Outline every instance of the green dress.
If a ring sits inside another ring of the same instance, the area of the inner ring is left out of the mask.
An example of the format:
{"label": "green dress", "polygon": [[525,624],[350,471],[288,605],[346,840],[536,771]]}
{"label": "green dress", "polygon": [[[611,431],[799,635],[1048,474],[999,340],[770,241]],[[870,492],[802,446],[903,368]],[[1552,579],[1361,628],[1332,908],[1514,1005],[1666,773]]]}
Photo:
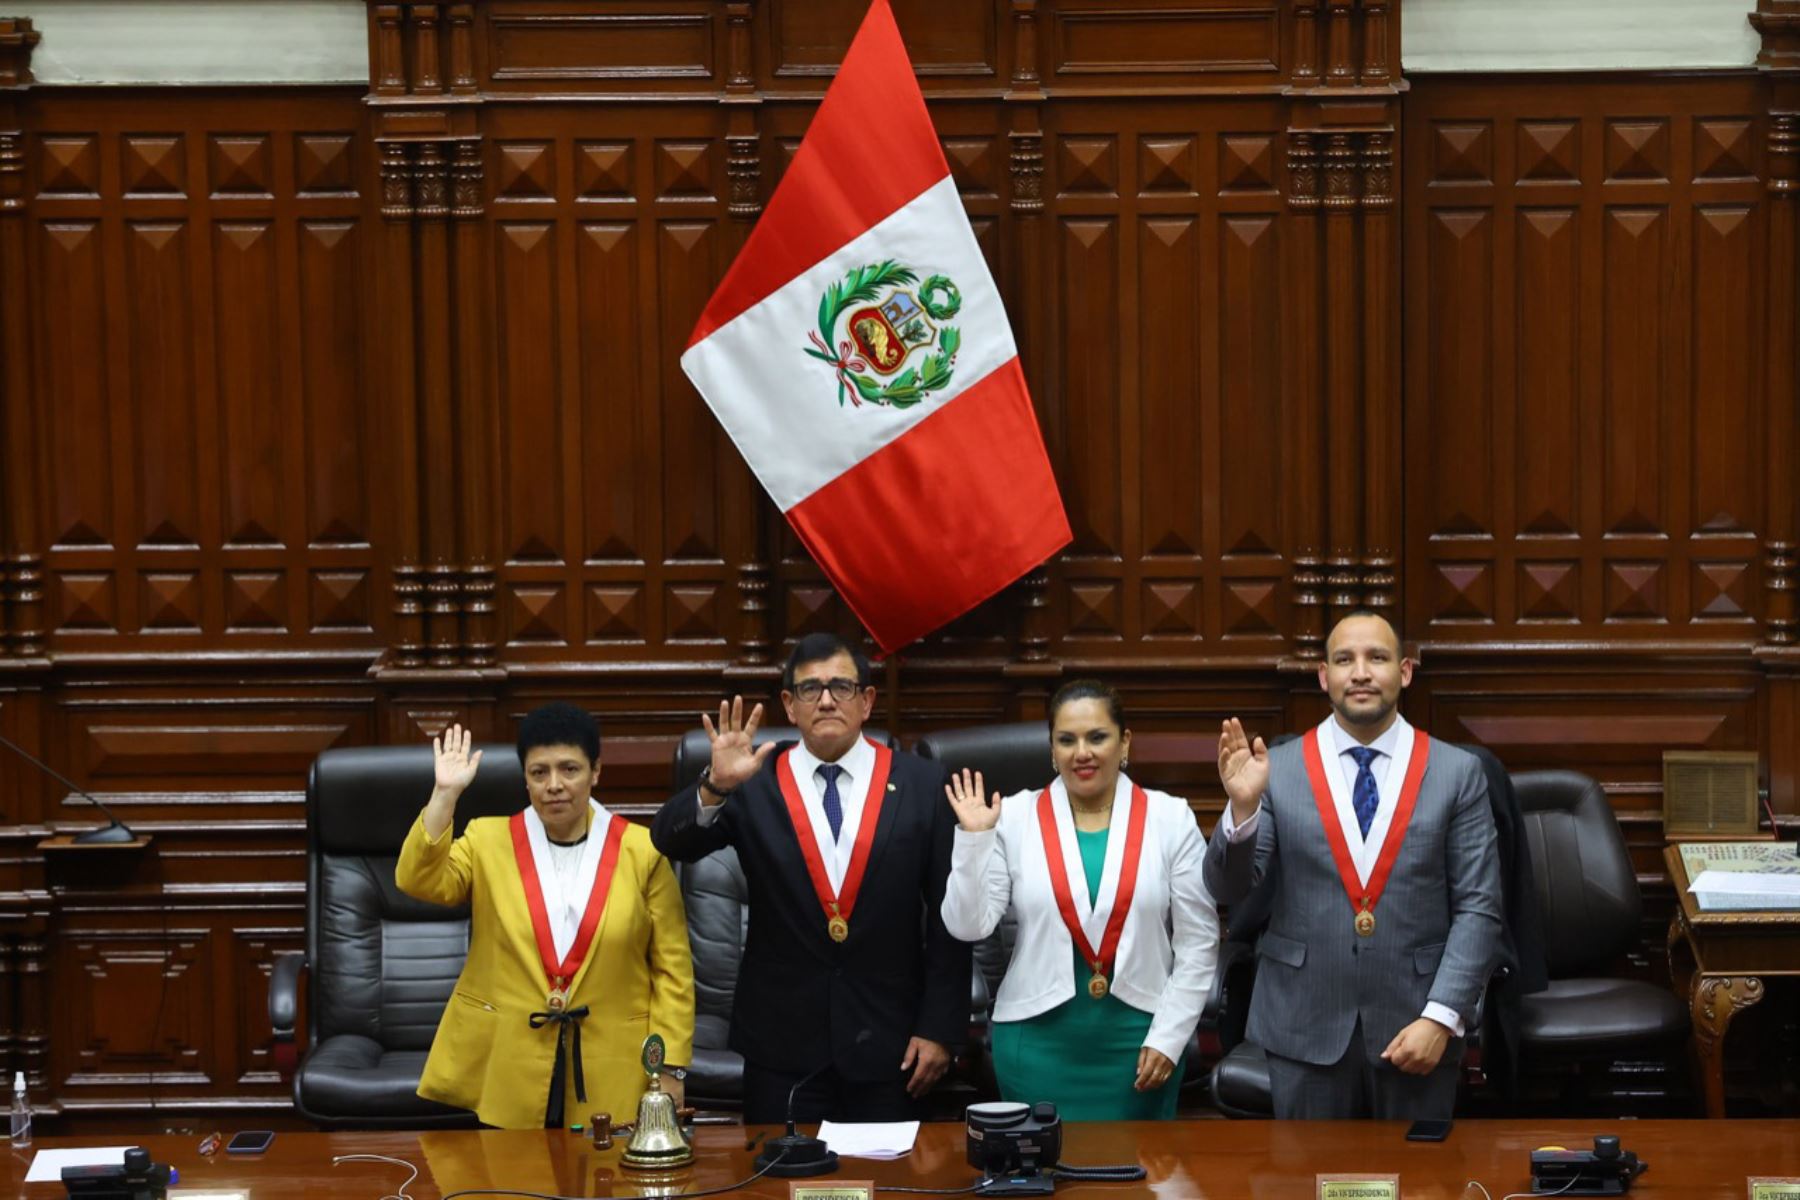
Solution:
{"label": "green dress", "polygon": [[[1106,1121],[1174,1118],[1183,1066],[1179,1061],[1163,1087],[1142,1093],[1134,1089],[1139,1052],[1152,1023],[1152,1015],[1128,1005],[1111,993],[1096,1001],[1086,990],[1092,971],[1076,949],[1070,961],[1077,988],[1074,998],[1042,1014],[1023,1020],[992,1023],[992,1049],[996,1074],[1003,1098],[1030,1103],[1053,1101],[1064,1121]],[[1075,833],[1092,903],[1103,869],[1109,830]]]}

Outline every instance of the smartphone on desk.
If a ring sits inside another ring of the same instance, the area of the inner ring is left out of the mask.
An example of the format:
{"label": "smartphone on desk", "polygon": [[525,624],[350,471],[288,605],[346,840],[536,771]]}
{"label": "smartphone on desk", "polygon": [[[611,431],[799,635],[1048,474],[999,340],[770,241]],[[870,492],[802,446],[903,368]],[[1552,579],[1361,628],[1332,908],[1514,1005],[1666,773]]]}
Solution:
{"label": "smartphone on desk", "polygon": [[227,1154],[238,1155],[255,1155],[264,1153],[272,1142],[274,1135],[273,1131],[242,1131],[233,1136],[225,1147]]}
{"label": "smartphone on desk", "polygon": [[1452,1126],[1452,1120],[1421,1119],[1413,1122],[1405,1135],[1406,1140],[1440,1142],[1446,1140]]}

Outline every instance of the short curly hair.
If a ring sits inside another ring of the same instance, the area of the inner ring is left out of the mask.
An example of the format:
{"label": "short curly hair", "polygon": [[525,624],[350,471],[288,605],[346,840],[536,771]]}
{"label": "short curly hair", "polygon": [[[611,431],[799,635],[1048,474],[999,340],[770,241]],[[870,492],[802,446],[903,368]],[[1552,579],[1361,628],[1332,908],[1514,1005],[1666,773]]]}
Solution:
{"label": "short curly hair", "polygon": [[517,752],[520,763],[524,765],[528,752],[538,747],[567,745],[578,747],[585,752],[591,765],[599,763],[601,742],[599,726],[591,714],[577,705],[566,702],[553,702],[532,710],[521,722],[517,739]]}

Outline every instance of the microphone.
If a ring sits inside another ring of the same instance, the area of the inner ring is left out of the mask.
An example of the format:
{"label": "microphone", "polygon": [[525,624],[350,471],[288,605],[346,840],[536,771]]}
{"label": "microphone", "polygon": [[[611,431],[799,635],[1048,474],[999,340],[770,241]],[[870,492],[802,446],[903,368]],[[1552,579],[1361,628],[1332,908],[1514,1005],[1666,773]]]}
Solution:
{"label": "microphone", "polygon": [[784,1135],[768,1141],[756,1160],[756,1166],[765,1174],[776,1177],[808,1177],[834,1172],[839,1166],[839,1156],[830,1150],[825,1142],[815,1137],[799,1134],[796,1129],[795,1104],[799,1090],[829,1069],[832,1064],[828,1061],[796,1082],[790,1091],[786,1108],[786,1130]]}
{"label": "microphone", "polygon": [[106,805],[22,747],[0,734],[0,743],[98,808],[110,819],[108,825],[73,835],[72,842],[79,845],[120,844],[133,842],[136,836]]}

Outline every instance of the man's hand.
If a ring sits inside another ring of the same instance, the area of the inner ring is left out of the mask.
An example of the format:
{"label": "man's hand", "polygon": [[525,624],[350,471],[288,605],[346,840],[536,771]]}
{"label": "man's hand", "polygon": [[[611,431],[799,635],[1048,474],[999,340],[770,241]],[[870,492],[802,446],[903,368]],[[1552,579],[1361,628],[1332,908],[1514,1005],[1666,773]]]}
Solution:
{"label": "man's hand", "polygon": [[432,839],[438,838],[452,823],[456,804],[463,791],[474,781],[483,753],[477,750],[471,756],[472,732],[454,723],[442,736],[433,739],[434,763],[434,788],[424,812],[425,833]]}
{"label": "man's hand", "polygon": [[990,800],[984,799],[984,780],[981,772],[965,768],[959,773],[952,773],[945,788],[946,794],[962,829],[968,832],[977,833],[993,829],[997,823],[1000,813],[1000,796],[996,791]]}
{"label": "man's hand", "polygon": [[1174,1068],[1172,1061],[1157,1050],[1145,1046],[1140,1048],[1137,1066],[1137,1074],[1134,1087],[1139,1092],[1154,1090],[1166,1083],[1172,1075]]}
{"label": "man's hand", "polygon": [[[712,787],[723,793],[731,792],[756,775],[775,748],[773,741],[758,749],[753,749],[754,735],[763,715],[763,705],[755,704],[746,722],[743,713],[742,695],[721,703],[717,727],[705,713],[702,720],[712,746],[709,780]],[[711,805],[723,802],[703,787],[700,793],[702,802]]]}
{"label": "man's hand", "polygon": [[673,1097],[674,1108],[678,1111],[685,1106],[685,1081],[675,1078],[672,1074],[665,1073],[660,1076],[659,1082],[661,1089]]}
{"label": "man's hand", "polygon": [[1381,1057],[1405,1073],[1417,1075],[1426,1075],[1436,1068],[1451,1037],[1451,1031],[1438,1022],[1426,1017],[1420,1017],[1402,1029],[1382,1053]]}
{"label": "man's hand", "polygon": [[900,1067],[903,1072],[909,1070],[913,1073],[907,1084],[907,1093],[916,1099],[923,1096],[945,1073],[950,1065],[951,1057],[946,1047],[931,1040],[916,1036],[910,1039]]}
{"label": "man's hand", "polygon": [[1219,742],[1218,767],[1221,780],[1231,800],[1234,825],[1241,823],[1253,815],[1263,793],[1267,790],[1269,775],[1269,757],[1263,738],[1249,739],[1237,717],[1223,721]]}

